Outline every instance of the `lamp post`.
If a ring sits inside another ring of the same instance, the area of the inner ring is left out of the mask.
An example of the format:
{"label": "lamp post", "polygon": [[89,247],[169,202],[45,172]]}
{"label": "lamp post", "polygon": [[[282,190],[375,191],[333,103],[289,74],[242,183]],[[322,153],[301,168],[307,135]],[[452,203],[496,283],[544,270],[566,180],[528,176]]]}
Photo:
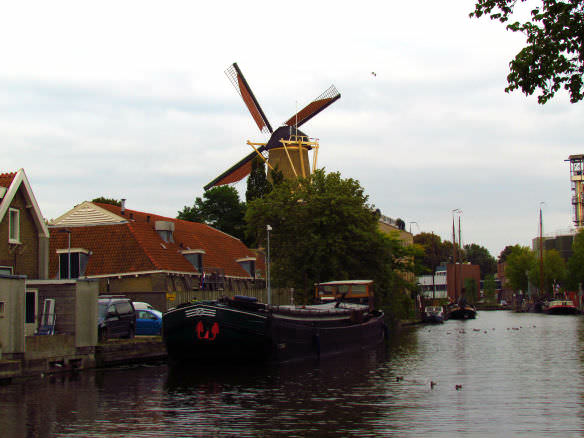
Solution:
{"label": "lamp post", "polygon": [[268,305],[271,305],[271,293],[270,272],[270,232],[273,228],[269,225],[266,226],[267,234],[267,287],[267,297]]}
{"label": "lamp post", "polygon": [[67,278],[70,279],[71,277],[71,231],[72,230],[64,228],[66,229],[60,229],[59,232],[67,233],[68,235],[68,265]]}

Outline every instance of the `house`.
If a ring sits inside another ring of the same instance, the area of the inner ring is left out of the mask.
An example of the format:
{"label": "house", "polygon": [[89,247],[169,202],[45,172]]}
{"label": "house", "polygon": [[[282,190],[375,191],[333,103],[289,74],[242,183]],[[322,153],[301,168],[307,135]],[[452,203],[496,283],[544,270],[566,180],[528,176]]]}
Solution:
{"label": "house", "polygon": [[97,283],[88,281],[48,281],[49,251],[49,230],[43,218],[24,169],[14,172],[0,174],[0,347],[2,358],[16,360],[19,369],[10,371],[20,375],[35,372],[48,372],[55,369],[85,366],[90,362],[97,339]]}
{"label": "house", "polygon": [[27,177],[24,170],[20,169],[16,172],[0,174],[0,273],[11,275],[22,275],[28,278],[40,279],[47,278],[49,239],[49,230],[43,218]]}
{"label": "house", "polygon": [[252,289],[263,289],[265,284],[263,277],[265,271],[263,257],[248,248],[238,239],[205,224],[186,221],[128,209],[124,200],[120,206],[98,203],[84,202],[51,222],[50,266],[49,271],[50,278],[83,278],[99,280],[100,294],[124,294],[136,301],[145,301],[162,310],[195,298],[203,298],[208,290],[218,293],[244,293]]}

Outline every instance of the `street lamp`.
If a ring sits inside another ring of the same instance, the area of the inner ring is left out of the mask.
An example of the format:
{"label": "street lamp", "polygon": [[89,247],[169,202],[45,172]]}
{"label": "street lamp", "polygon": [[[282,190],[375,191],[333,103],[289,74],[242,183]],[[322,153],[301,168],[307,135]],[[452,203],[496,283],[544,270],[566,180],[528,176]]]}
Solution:
{"label": "street lamp", "polygon": [[70,279],[71,277],[71,231],[72,230],[64,228],[66,229],[59,229],[59,232],[67,233],[68,235],[68,271],[67,278]]}
{"label": "street lamp", "polygon": [[267,234],[267,287],[267,297],[268,305],[271,305],[271,294],[270,273],[270,232],[273,228],[269,225],[266,226]]}

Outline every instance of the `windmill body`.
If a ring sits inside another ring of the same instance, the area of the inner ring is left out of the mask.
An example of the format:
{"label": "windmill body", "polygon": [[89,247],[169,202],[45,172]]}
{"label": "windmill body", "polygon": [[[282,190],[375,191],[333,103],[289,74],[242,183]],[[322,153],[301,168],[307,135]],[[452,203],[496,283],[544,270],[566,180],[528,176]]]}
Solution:
{"label": "windmill body", "polygon": [[[298,128],[341,97],[339,92],[332,86],[285,122],[285,124],[274,131],[259,104],[247,82],[236,63],[234,63],[225,72],[235,88],[240,95],[261,132],[271,134],[270,138],[267,143],[257,143],[247,142],[254,150],[203,188],[207,190],[215,186],[234,183],[246,177],[251,171],[251,162],[256,157],[260,157],[268,166],[270,170],[280,170],[285,178],[307,177],[315,170],[318,147],[318,141],[313,141]],[[310,167],[309,150],[314,150],[313,167]]]}

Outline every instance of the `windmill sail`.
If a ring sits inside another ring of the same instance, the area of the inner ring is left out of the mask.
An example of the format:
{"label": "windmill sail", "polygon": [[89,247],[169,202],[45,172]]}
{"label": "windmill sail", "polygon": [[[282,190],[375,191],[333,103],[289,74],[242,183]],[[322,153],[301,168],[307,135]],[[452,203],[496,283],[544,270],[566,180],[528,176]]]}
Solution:
{"label": "windmill sail", "polygon": [[245,78],[236,63],[225,70],[225,73],[238,93],[239,93],[261,132],[266,133],[272,133],[273,131],[271,126],[247,82]]}
{"label": "windmill sail", "polygon": [[328,89],[284,123],[285,125],[298,127],[305,123],[317,114],[319,113],[329,106],[342,96],[332,84]]}
{"label": "windmill sail", "polygon": [[[234,183],[239,181],[247,176],[251,173],[251,165],[252,161],[258,154],[254,151],[241,160],[229,169],[207,184],[204,188],[205,191],[213,187],[223,185]],[[257,149],[260,153],[265,150],[265,145]]]}

